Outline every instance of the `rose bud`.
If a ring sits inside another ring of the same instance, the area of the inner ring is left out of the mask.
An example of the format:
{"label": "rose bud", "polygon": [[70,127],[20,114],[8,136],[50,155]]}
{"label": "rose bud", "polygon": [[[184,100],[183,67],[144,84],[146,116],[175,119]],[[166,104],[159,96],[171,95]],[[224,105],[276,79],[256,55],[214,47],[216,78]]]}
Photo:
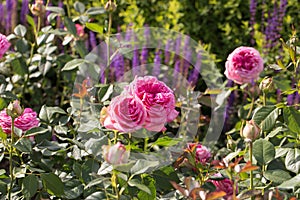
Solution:
{"label": "rose bud", "polygon": [[273,89],[274,88],[273,84],[272,77],[265,77],[261,82],[259,86],[260,90],[265,91],[265,92]]}
{"label": "rose bud", "polygon": [[246,138],[244,139],[250,142],[256,139],[259,135],[261,130],[259,126],[252,120],[248,121],[247,121],[245,126],[241,134],[242,134],[242,137]]}
{"label": "rose bud", "polygon": [[20,102],[18,100],[14,100],[16,101],[11,102],[8,106],[6,110],[7,115],[11,116],[12,118],[16,118],[22,115],[23,111],[23,110],[20,105]]}
{"label": "rose bud", "polygon": [[103,156],[106,162],[113,165],[123,164],[128,162],[128,160],[130,152],[126,150],[126,148],[124,145],[119,142],[116,144],[111,146],[109,145],[105,145],[102,147],[103,151]]}

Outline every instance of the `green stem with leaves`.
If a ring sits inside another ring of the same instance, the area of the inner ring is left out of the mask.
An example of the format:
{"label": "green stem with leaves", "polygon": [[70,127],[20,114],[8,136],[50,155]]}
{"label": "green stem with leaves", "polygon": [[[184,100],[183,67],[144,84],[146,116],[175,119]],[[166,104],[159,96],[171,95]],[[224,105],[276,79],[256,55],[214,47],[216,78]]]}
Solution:
{"label": "green stem with leaves", "polygon": [[[105,79],[104,83],[106,84],[108,79],[109,73],[109,67],[108,67],[110,64],[110,36],[111,32],[112,20],[112,11],[109,11],[108,16],[108,25],[106,42],[107,44],[107,67],[105,71]],[[110,5],[112,4],[111,0],[109,0]]]}
{"label": "green stem with leaves", "polygon": [[13,163],[13,152],[14,136],[14,122],[15,118],[12,118],[11,129],[11,142],[9,150],[9,164],[10,180],[10,184],[8,192],[8,199],[10,200],[12,199],[11,195],[13,186],[14,179],[13,170],[14,172]]}
{"label": "green stem with leaves", "polygon": [[[252,165],[253,161],[252,157],[253,155],[253,144],[251,140],[249,143],[249,157],[251,165]],[[250,174],[250,188],[248,189],[253,190],[253,172],[251,169]],[[251,199],[253,199],[252,196]]]}

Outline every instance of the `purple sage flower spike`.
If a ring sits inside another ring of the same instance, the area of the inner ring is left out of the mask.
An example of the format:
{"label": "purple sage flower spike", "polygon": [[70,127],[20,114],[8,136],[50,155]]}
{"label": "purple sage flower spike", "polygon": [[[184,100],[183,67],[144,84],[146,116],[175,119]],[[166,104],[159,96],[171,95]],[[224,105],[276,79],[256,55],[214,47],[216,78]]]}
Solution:
{"label": "purple sage flower spike", "polygon": [[197,56],[197,60],[193,70],[192,71],[188,79],[188,82],[191,84],[189,85],[195,86],[197,83],[199,76],[201,67],[202,57],[201,52],[198,52]]}
{"label": "purple sage flower spike", "polygon": [[170,58],[170,50],[171,40],[168,40],[166,43],[165,47],[164,58],[164,62],[165,64],[169,64]]}
{"label": "purple sage flower spike", "polygon": [[161,61],[161,56],[160,58],[161,53],[160,50],[157,50],[156,54],[155,52],[154,65],[152,74],[157,77],[158,77],[160,73]]}
{"label": "purple sage flower spike", "polygon": [[23,0],[22,2],[22,6],[20,16],[20,20],[23,25],[27,25],[26,15],[30,14],[29,13],[29,1],[27,0]]}
{"label": "purple sage flower spike", "polygon": [[96,35],[93,31],[89,31],[89,39],[92,50],[93,49],[97,46],[97,42]]}
{"label": "purple sage flower spike", "polygon": [[12,26],[12,14],[13,10],[12,12],[14,2],[13,1],[15,0],[6,0],[6,19],[5,26],[7,35],[9,33],[10,33]]}

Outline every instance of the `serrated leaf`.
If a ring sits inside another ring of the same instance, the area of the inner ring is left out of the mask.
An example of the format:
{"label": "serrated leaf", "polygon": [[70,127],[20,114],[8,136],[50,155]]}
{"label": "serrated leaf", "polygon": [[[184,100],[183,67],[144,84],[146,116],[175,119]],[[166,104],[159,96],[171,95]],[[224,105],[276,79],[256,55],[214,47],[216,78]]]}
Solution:
{"label": "serrated leaf", "polygon": [[75,10],[81,14],[84,13],[85,9],[85,5],[82,3],[78,1],[77,0],[74,4],[74,6]]}
{"label": "serrated leaf", "polygon": [[165,137],[158,138],[153,144],[154,145],[162,146],[166,147],[173,146],[179,143],[182,140],[179,138],[171,138],[167,136],[163,136]]}
{"label": "serrated leaf", "polygon": [[292,189],[296,187],[300,187],[300,174],[297,174],[296,176],[284,182],[278,186],[278,188],[291,189]]}
{"label": "serrated leaf", "polygon": [[19,140],[15,143],[14,147],[20,151],[21,152],[28,153],[32,152],[32,142],[27,138],[23,138]]}
{"label": "serrated leaf", "polygon": [[275,149],[272,143],[266,140],[261,138],[261,139],[256,140],[253,144],[253,155],[257,161],[261,166],[267,164],[273,160],[275,156]]}
{"label": "serrated leaf", "polygon": [[77,37],[77,30],[75,24],[69,17],[65,17],[64,19],[64,23],[67,29],[73,36]]}
{"label": "serrated leaf", "polygon": [[141,174],[145,172],[150,168],[153,168],[158,166],[159,165],[159,161],[142,160],[140,158],[140,161],[139,159],[131,169],[131,173],[134,174]]}
{"label": "serrated leaf", "polygon": [[136,187],[141,190],[151,195],[151,190],[146,186],[141,183],[137,180],[135,179],[131,179],[133,180],[129,180],[128,183],[129,186]]}
{"label": "serrated leaf", "polygon": [[62,71],[67,71],[72,70],[76,68],[85,62],[83,59],[75,59],[73,60],[72,60],[66,63],[64,67],[63,66]]}
{"label": "serrated leaf", "polygon": [[22,192],[24,195],[24,197],[29,199],[30,198],[35,195],[36,191],[37,193],[38,185],[38,179],[35,175],[31,174],[30,174],[24,178],[22,182]]}
{"label": "serrated leaf", "polygon": [[95,23],[86,23],[86,27],[92,31],[98,33],[103,34],[103,26],[100,25]]}
{"label": "serrated leaf", "polygon": [[27,31],[26,27],[20,24],[19,25],[15,27],[14,32],[17,36],[24,37]]}
{"label": "serrated leaf", "polygon": [[274,126],[279,115],[279,109],[274,106],[265,106],[263,107],[262,107],[255,112],[252,118],[255,122],[255,123],[259,125],[262,130],[262,131],[266,131],[271,130]]}
{"label": "serrated leaf", "polygon": [[277,183],[281,183],[291,178],[290,174],[286,171],[279,169],[275,169],[277,170],[269,170],[265,171],[263,175],[264,175],[265,178],[273,182]]}
{"label": "serrated leaf", "polygon": [[283,110],[283,112],[284,120],[290,130],[295,133],[300,134],[300,113],[295,108],[291,107],[285,107]]}
{"label": "serrated leaf", "polygon": [[86,12],[86,14],[90,15],[94,15],[103,14],[106,12],[104,8],[102,7],[93,7],[89,8]]}
{"label": "serrated leaf", "polygon": [[297,174],[300,172],[300,149],[296,148],[294,149],[290,149],[287,153],[285,159],[285,165],[288,170],[293,172]]}
{"label": "serrated leaf", "polygon": [[47,132],[49,130],[41,127],[35,127],[33,128],[32,128],[27,131],[26,130],[25,136],[32,136],[40,134],[43,134]]}
{"label": "serrated leaf", "polygon": [[46,9],[47,11],[51,11],[59,14],[62,16],[66,15],[65,14],[65,12],[63,8],[51,6],[47,6]]}
{"label": "serrated leaf", "polygon": [[63,195],[64,193],[64,186],[62,182],[58,176],[53,173],[44,173],[40,175],[44,186],[49,194],[51,194],[59,197]]}
{"label": "serrated leaf", "polygon": [[25,61],[21,58],[17,58],[13,60],[12,59],[11,63],[14,73],[15,73],[22,76],[26,75],[28,73],[28,69]]}

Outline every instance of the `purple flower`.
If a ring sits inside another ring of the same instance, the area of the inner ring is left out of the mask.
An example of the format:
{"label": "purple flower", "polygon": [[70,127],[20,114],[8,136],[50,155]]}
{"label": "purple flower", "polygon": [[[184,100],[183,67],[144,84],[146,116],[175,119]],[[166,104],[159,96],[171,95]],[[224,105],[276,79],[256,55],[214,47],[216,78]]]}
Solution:
{"label": "purple flower", "polygon": [[123,78],[124,72],[124,59],[123,55],[119,54],[118,54],[114,60],[113,63],[116,79],[118,81],[119,81]]}
{"label": "purple flower", "polygon": [[161,63],[161,59],[160,55],[161,53],[159,49],[155,54],[154,62],[154,66],[152,74],[157,77],[159,76],[160,72]]}
{"label": "purple flower", "polygon": [[148,57],[148,51],[147,47],[143,47],[142,49],[141,56],[141,64],[143,64],[147,63]]}
{"label": "purple flower", "polygon": [[167,64],[169,63],[170,59],[170,50],[171,40],[168,40],[165,46],[165,50],[164,55],[165,56],[164,63]]}
{"label": "purple flower", "polygon": [[89,41],[92,49],[93,49],[97,46],[97,42],[96,35],[93,31],[89,31]]}
{"label": "purple flower", "polygon": [[192,85],[196,85],[197,82],[199,77],[201,65],[202,60],[202,56],[200,52],[197,55],[197,60],[193,70],[192,71],[188,79],[188,82]]}
{"label": "purple flower", "polygon": [[254,41],[255,42],[253,38],[254,34],[254,28],[255,20],[256,10],[257,4],[256,0],[250,0],[250,15],[251,13],[250,21],[251,33],[252,38],[251,39],[251,44],[254,45]]}
{"label": "purple flower", "polygon": [[6,31],[10,32],[12,25],[12,14],[13,10],[14,0],[7,0],[6,3]]}
{"label": "purple flower", "polygon": [[26,14],[27,16],[29,12],[29,1],[27,0],[23,0],[22,2],[22,6],[20,16],[21,23],[25,25],[27,24],[26,18]]}

